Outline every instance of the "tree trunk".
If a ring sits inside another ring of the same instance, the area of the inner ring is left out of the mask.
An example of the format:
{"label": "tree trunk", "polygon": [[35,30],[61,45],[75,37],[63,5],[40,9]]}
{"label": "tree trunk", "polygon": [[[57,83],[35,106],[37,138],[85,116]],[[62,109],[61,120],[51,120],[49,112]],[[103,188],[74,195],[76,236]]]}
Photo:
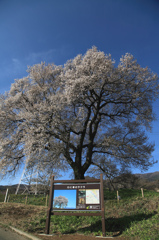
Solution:
{"label": "tree trunk", "polygon": [[83,171],[83,167],[80,165],[75,165],[73,169],[74,173],[74,177],[76,180],[85,179],[84,176],[85,172]]}
{"label": "tree trunk", "polygon": [[85,179],[84,176],[85,172],[81,163],[81,157],[82,153],[81,155],[82,149],[80,148],[79,147],[76,153],[75,162],[75,163],[73,167],[74,175],[74,177],[76,180]]}
{"label": "tree trunk", "polygon": [[84,174],[82,170],[83,169],[78,169],[74,170],[74,176],[76,180],[85,179]]}

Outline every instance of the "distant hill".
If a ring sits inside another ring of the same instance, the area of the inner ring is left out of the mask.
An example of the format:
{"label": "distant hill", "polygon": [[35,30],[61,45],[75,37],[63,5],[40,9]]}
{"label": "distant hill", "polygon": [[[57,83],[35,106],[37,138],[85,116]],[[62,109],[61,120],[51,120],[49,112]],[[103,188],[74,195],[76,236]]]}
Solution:
{"label": "distant hill", "polygon": [[140,174],[135,174],[136,176],[142,179],[144,179],[150,182],[152,182],[158,180],[159,180],[159,171],[155,171],[157,172],[148,173]]}
{"label": "distant hill", "polygon": [[5,193],[7,188],[8,188],[10,193],[15,193],[16,189],[18,185],[19,184],[14,184],[16,185],[3,185],[5,186],[1,185],[0,186],[0,193]]}
{"label": "distant hill", "polygon": [[[159,185],[157,182],[158,182],[159,178],[159,171],[156,171],[156,172],[140,174],[134,174],[134,175],[142,180],[144,180],[144,182],[142,183],[144,186],[145,187],[149,186],[149,189],[154,188]],[[6,186],[0,185],[0,192],[1,194],[5,194],[7,188],[8,188],[10,193],[15,193],[16,189],[18,185],[16,184],[17,185]],[[22,184],[20,188],[20,189],[19,193],[20,192],[22,193],[25,189],[25,185]],[[87,176],[86,179],[91,179],[89,178],[94,179],[91,177]],[[153,184],[154,186],[154,187],[152,186]]]}

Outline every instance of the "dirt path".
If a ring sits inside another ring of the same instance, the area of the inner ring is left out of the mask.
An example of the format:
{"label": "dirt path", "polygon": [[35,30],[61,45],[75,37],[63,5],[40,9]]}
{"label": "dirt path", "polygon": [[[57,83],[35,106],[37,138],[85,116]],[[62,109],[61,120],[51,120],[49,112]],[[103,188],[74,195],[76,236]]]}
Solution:
{"label": "dirt path", "polygon": [[99,240],[97,239],[101,240],[105,240],[103,239],[109,240],[113,240],[111,239],[118,240],[128,240],[128,238],[118,237],[98,237],[90,236],[86,236],[79,234],[70,234],[58,235],[54,234],[56,235],[43,236],[45,235],[35,235],[38,237],[43,240]]}

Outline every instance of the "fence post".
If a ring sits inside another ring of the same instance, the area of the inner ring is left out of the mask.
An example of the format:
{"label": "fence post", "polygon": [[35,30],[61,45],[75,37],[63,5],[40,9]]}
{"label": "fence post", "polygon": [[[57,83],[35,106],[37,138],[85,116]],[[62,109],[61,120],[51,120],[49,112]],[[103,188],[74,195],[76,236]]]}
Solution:
{"label": "fence post", "polygon": [[120,198],[118,190],[117,191],[117,200],[119,201]]}
{"label": "fence post", "polygon": [[45,204],[47,207],[48,203],[48,193],[46,196],[46,204]]}
{"label": "fence post", "polygon": [[26,195],[25,202],[25,206],[27,203],[28,197]]}
{"label": "fence post", "polygon": [[7,201],[8,192],[8,188],[7,188],[5,196],[4,203]]}
{"label": "fence post", "polygon": [[141,188],[142,198],[144,198],[144,195],[143,188]]}

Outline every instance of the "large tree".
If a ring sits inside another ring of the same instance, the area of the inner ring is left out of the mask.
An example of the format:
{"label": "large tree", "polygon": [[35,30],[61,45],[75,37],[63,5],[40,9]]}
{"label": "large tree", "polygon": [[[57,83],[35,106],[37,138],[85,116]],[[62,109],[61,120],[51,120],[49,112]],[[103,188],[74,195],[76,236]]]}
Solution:
{"label": "large tree", "polygon": [[28,76],[17,80],[12,85],[10,91],[1,96],[0,101],[0,165],[2,173],[13,172],[17,170],[21,163],[25,162],[29,168],[40,165],[41,169],[49,170],[58,169],[67,170],[69,166],[73,170],[75,179],[82,179],[87,170],[93,166],[108,175],[113,171],[121,169],[126,169],[132,166],[137,167],[142,169],[146,169],[154,163],[152,156],[154,145],[150,143],[145,131],[151,130],[151,124],[154,119],[154,115],[152,109],[152,104],[158,95],[158,77],[147,68],[142,68],[130,54],[123,55],[118,65],[112,60],[110,55],[106,55],[94,47],[88,50],[84,56],[80,55],[69,61],[63,66],[41,63],[28,68]]}

